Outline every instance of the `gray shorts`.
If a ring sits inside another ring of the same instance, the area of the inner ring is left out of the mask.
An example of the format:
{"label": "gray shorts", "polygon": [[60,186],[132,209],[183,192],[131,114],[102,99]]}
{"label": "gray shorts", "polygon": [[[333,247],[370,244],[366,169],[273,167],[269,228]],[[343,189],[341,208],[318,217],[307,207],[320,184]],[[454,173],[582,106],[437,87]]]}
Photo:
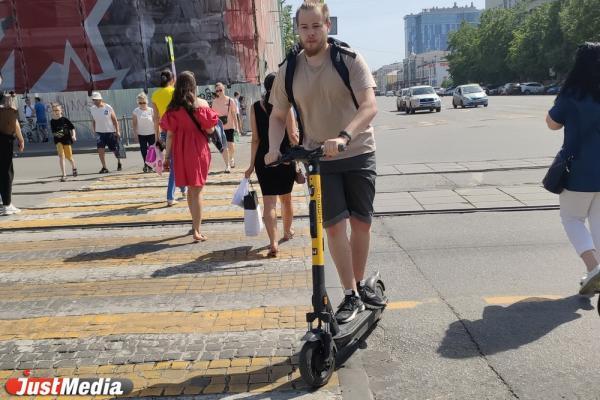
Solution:
{"label": "gray shorts", "polygon": [[369,153],[341,160],[321,162],[321,178],[324,228],[334,225],[340,221],[351,216],[367,223],[371,223],[374,210],[373,206],[375,194],[376,168],[376,161],[375,152]]}

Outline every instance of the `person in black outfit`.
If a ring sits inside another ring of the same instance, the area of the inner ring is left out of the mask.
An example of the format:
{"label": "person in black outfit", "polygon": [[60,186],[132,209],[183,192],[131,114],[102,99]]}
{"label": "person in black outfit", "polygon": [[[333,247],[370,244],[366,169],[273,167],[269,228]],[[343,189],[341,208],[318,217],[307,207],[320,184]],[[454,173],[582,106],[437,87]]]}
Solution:
{"label": "person in black outfit", "polygon": [[65,158],[70,162],[72,169],[72,174],[74,178],[78,175],[73,156],[72,145],[75,140],[76,142],[76,133],[75,128],[69,119],[63,116],[61,104],[56,103],[52,103],[52,118],[50,122],[51,129],[59,158],[59,165],[61,169],[61,176],[60,181],[62,182],[66,181],[65,164]]}
{"label": "person in black outfit", "polygon": [[[2,204],[0,207],[0,215],[13,215],[22,211],[12,204],[12,184],[14,175],[13,162],[14,140],[17,139],[19,151],[23,153],[24,147],[24,141],[18,120],[18,111],[11,106],[11,102],[9,97],[0,92],[0,196],[2,199]],[[0,75],[0,84],[3,78]]]}
{"label": "person in black outfit", "polygon": [[[245,171],[245,177],[249,178],[255,170],[256,172],[263,196],[264,207],[263,218],[270,241],[270,249],[268,254],[271,258],[277,256],[278,248],[277,215],[276,208],[278,196],[280,200],[284,231],[283,240],[290,240],[294,234],[292,227],[293,211],[291,194],[296,174],[296,168],[295,164],[282,165],[275,167],[265,167],[264,158],[269,149],[269,119],[272,107],[269,101],[272,86],[276,76],[273,72],[265,78],[264,85],[266,92],[262,100],[255,102],[251,108],[250,118],[252,134],[250,167]],[[286,137],[282,142],[280,150],[283,154],[292,145],[298,145],[297,125],[291,109],[287,119]]]}

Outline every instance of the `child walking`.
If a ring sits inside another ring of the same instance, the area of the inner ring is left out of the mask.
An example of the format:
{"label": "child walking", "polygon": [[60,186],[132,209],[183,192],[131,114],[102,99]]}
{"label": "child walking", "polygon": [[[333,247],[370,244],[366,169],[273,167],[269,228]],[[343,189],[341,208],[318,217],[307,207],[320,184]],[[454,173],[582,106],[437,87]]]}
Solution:
{"label": "child walking", "polygon": [[56,103],[52,103],[52,111],[51,128],[53,135],[59,158],[59,162],[62,174],[60,179],[61,183],[66,181],[65,164],[65,158],[71,163],[72,171],[72,176],[77,177],[77,171],[73,157],[72,148],[72,143],[76,141],[76,133],[75,128],[69,119],[63,116],[61,104]]}

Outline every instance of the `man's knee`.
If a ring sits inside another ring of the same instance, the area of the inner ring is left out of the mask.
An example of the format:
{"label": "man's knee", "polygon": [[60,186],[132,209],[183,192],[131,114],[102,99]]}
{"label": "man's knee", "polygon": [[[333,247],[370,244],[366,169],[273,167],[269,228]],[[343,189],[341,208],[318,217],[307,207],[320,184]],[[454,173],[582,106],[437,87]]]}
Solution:
{"label": "man's knee", "polygon": [[334,238],[338,237],[342,235],[346,235],[346,220],[344,219],[332,225],[325,228],[327,234],[329,238]]}
{"label": "man's knee", "polygon": [[354,216],[350,216],[350,221],[351,229],[354,230],[361,232],[366,232],[364,233],[370,232],[371,226],[371,222],[368,222],[362,219],[358,218]]}

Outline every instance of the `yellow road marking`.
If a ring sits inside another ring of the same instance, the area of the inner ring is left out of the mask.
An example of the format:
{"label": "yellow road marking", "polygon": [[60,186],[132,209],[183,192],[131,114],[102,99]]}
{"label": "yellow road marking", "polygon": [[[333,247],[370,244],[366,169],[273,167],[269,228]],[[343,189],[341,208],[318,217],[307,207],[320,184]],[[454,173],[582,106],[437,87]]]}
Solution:
{"label": "yellow road marking", "polygon": [[[80,217],[54,218],[30,220],[7,220],[0,223],[0,228],[8,229],[17,228],[40,228],[58,226],[75,226],[84,225],[88,226],[125,223],[143,223],[147,222],[158,223],[166,221],[187,221],[191,222],[191,216],[186,210],[179,213],[166,213],[147,215],[148,214],[132,215],[114,215],[102,217],[90,217],[84,216]],[[243,218],[244,214],[244,210],[235,208],[235,210],[217,211],[205,210],[202,215],[203,219],[222,220],[233,218]],[[294,207],[294,215],[300,215],[305,214],[307,210],[305,205],[299,206],[296,204]]]}
{"label": "yellow road marking", "polygon": [[398,301],[396,302],[392,302],[388,303],[386,309],[392,310],[409,309],[415,308],[418,306],[423,304],[423,302],[413,301]]}
{"label": "yellow road marking", "polygon": [[129,313],[104,315],[52,316],[14,320],[0,320],[0,340],[16,340],[25,339],[34,340],[58,338],[79,338],[103,336],[118,334],[160,334],[232,332],[251,331],[266,329],[297,329],[306,327],[306,312],[311,308],[308,306],[293,306],[289,307],[266,307],[249,309],[194,312]]}
{"label": "yellow road marking", "polygon": [[115,297],[177,294],[182,295],[202,293],[245,293],[286,288],[309,288],[312,275],[310,270],[290,273],[258,274],[251,274],[231,276],[207,277],[188,276],[181,278],[159,278],[133,279],[87,282],[52,284],[6,284],[0,285],[0,291],[4,300],[12,302],[64,298]]}
{"label": "yellow road marking", "polygon": [[[128,397],[191,395],[223,393],[266,393],[274,391],[303,390],[309,389],[300,377],[297,357],[253,357],[228,360],[198,361],[168,361],[152,363],[88,366],[76,368],[55,368],[31,371],[31,376],[37,378],[57,377],[68,378],[92,378],[129,379],[133,384],[133,391]],[[0,370],[0,376],[3,380],[23,377],[23,370]],[[339,388],[339,377],[335,371],[326,385],[320,391]],[[13,398],[8,396],[3,385],[0,389],[0,398]],[[115,396],[95,396],[94,399],[113,399]],[[59,399],[84,399],[87,397],[70,397],[64,396]],[[53,398],[53,396],[35,398]]]}
{"label": "yellow road marking", "polygon": [[[231,250],[203,251],[199,246],[197,251],[171,252],[149,252],[120,256],[111,250],[95,253],[86,253],[66,258],[47,259],[43,255],[38,259],[30,259],[16,262],[12,260],[0,261],[0,271],[21,270],[26,267],[33,267],[41,269],[46,268],[73,269],[97,265],[114,268],[125,268],[129,265],[155,265],[197,263],[246,261],[272,259],[267,254],[269,249],[263,248],[256,249],[244,247]],[[312,248],[308,246],[290,248],[280,248],[276,259],[300,259],[312,255]]]}

